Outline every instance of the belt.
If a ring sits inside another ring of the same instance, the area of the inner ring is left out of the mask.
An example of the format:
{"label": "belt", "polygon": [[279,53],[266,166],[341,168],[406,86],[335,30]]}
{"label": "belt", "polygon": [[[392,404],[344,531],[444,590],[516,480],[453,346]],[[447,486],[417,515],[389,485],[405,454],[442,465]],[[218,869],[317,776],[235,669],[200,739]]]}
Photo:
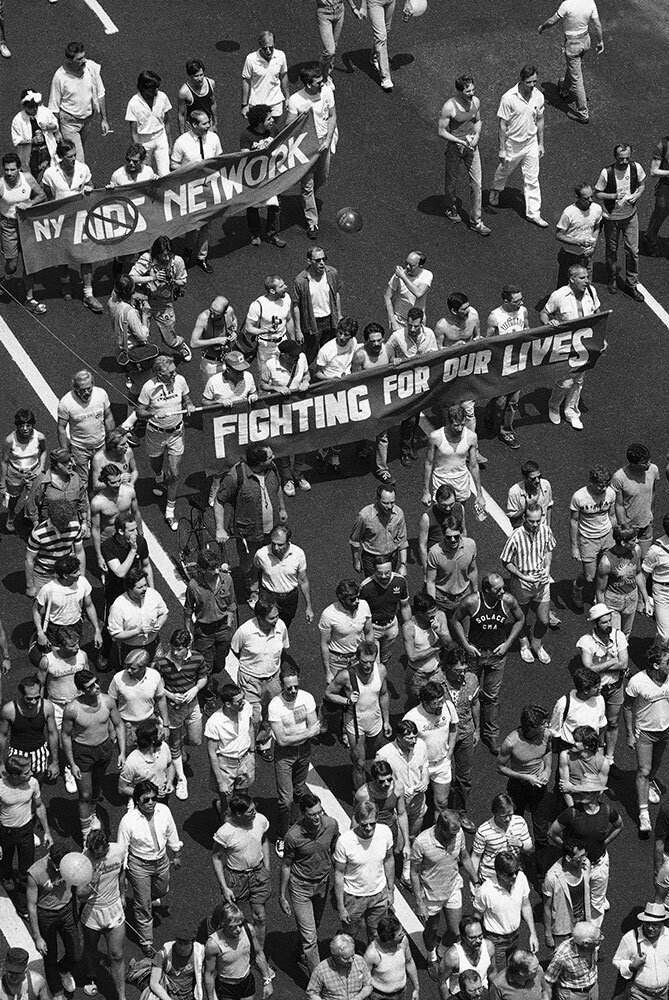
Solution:
{"label": "belt", "polygon": [[21,467],[16,465],[10,460],[8,464],[15,472],[26,474],[34,471],[39,468],[39,462],[37,462],[28,468]]}
{"label": "belt", "polygon": [[596,984],[594,983],[588,987],[575,987],[562,983],[559,985],[564,989],[573,992],[581,993],[585,994],[590,992]]}
{"label": "belt", "polygon": [[220,355],[218,350],[210,349],[204,351],[202,355],[204,359],[212,361],[220,361],[221,359]]}
{"label": "belt", "polygon": [[428,671],[421,671],[420,668],[412,666],[410,663],[408,664],[410,671],[411,669],[414,673],[418,673],[425,677],[428,677],[439,671],[441,668],[438,666],[432,670]]}
{"label": "belt", "polygon": [[161,427],[150,420],[147,422],[147,426],[154,430],[159,431],[165,433],[173,433],[181,430],[183,425],[183,421],[172,427]]}
{"label": "belt", "polygon": [[242,760],[251,753],[250,749],[245,751],[239,756],[228,755],[217,752],[215,756],[222,758],[227,761],[233,761],[238,763],[242,761]]}

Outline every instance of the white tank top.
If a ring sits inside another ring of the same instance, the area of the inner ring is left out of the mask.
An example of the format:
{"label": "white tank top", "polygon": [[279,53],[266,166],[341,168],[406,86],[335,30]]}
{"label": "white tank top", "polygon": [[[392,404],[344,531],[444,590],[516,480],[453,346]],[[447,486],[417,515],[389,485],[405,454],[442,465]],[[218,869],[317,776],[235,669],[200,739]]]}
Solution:
{"label": "white tank top", "polygon": [[407,979],[405,954],[402,944],[393,952],[386,952],[379,947],[378,942],[372,942],[379,960],[372,974],[372,987],[383,994],[390,994],[400,991],[405,986]]}
{"label": "white tank top", "polygon": [[15,431],[11,435],[12,440],[9,459],[9,464],[17,471],[23,472],[34,469],[38,464],[40,449],[39,438],[37,433],[33,432],[30,439],[26,442],[19,441]]}
{"label": "white tank top", "polygon": [[413,623],[414,629],[414,644],[416,654],[423,654],[426,650],[431,649],[435,652],[431,658],[425,658],[421,655],[417,655],[414,661],[409,660],[409,664],[411,668],[421,673],[430,673],[434,671],[439,663],[439,646],[435,631],[431,627],[426,629],[419,625],[414,618]]}
{"label": "white tank top", "polygon": [[458,980],[459,974],[467,970],[473,970],[477,972],[481,978],[482,982],[485,983],[491,961],[488,950],[484,943],[481,949],[481,954],[477,964],[473,964],[467,957],[461,944],[456,942],[453,947],[458,957],[458,971],[451,976],[449,988],[451,994],[459,993],[460,989]]}
{"label": "white tank top", "polygon": [[[358,676],[359,699],[355,707],[359,731],[369,735],[376,735],[382,727],[382,718],[379,698],[382,682],[378,661],[374,666],[371,677],[368,683],[363,683]],[[352,714],[347,714],[347,724],[352,725]]]}
{"label": "white tank top", "polygon": [[9,219],[16,219],[17,215],[16,206],[22,202],[30,201],[31,193],[31,189],[23,173],[20,171],[17,183],[14,187],[9,187],[5,182],[4,178],[0,178],[0,215]]}
{"label": "white tank top", "polygon": [[433,499],[439,486],[446,483],[452,486],[458,501],[463,502],[470,496],[469,470],[467,464],[467,458],[469,450],[475,439],[475,435],[467,428],[463,429],[460,441],[454,444],[449,441],[443,428],[430,435],[430,441],[435,447],[431,492]]}

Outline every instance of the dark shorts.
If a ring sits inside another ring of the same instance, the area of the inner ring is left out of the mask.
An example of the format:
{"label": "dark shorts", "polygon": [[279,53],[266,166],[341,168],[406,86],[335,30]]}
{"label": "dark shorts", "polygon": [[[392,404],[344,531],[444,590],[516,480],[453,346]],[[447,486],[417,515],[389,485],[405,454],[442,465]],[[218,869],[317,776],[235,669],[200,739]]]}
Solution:
{"label": "dark shorts", "polygon": [[256,993],[255,980],[251,969],[247,976],[239,980],[223,980],[217,977],[215,980],[215,989],[218,1000],[245,1000],[250,997],[255,997]]}
{"label": "dark shorts", "polygon": [[81,744],[72,740],[73,756],[74,762],[83,773],[87,773],[92,771],[96,767],[104,768],[106,770],[110,763],[113,755],[113,744],[110,737],[97,746],[90,746]]}
{"label": "dark shorts", "polygon": [[235,871],[225,867],[225,880],[229,888],[233,891],[237,904],[247,901],[251,904],[265,904],[271,895],[271,883],[269,874],[264,865],[260,865],[256,868],[245,872]]}

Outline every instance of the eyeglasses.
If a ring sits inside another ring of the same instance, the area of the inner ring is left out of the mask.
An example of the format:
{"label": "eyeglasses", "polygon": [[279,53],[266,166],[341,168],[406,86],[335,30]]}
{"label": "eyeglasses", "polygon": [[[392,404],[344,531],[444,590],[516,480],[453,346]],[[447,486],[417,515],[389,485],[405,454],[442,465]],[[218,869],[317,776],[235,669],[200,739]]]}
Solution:
{"label": "eyeglasses", "polygon": [[143,804],[148,804],[152,802],[156,802],[158,797],[154,796],[147,796],[141,798],[140,801]]}
{"label": "eyeglasses", "polygon": [[311,259],[313,263],[324,262],[328,260],[328,256],[324,254],[324,256],[318,258],[314,258],[312,257]]}
{"label": "eyeglasses", "polygon": [[456,541],[460,539],[461,535],[459,534],[445,534],[444,537],[447,540],[452,541]]}

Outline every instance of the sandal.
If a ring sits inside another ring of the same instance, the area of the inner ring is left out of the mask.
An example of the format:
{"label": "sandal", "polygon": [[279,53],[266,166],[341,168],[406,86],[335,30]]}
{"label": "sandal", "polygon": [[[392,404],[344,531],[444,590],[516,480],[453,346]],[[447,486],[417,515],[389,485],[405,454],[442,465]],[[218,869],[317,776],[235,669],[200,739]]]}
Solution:
{"label": "sandal", "polygon": [[26,299],[26,305],[32,313],[37,314],[42,314],[46,313],[47,309],[45,304],[40,302],[33,298],[29,298],[31,299]]}

